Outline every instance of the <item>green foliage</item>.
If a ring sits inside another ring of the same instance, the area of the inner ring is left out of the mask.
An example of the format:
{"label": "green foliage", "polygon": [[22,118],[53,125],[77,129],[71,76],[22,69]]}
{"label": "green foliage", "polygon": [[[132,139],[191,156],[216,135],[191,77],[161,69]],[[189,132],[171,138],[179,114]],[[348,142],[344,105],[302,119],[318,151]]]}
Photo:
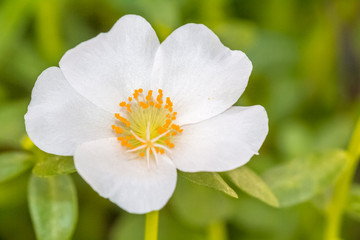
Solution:
{"label": "green foliage", "polygon": [[13,102],[6,104],[0,106],[0,146],[16,147],[20,148],[22,138],[25,136],[24,117],[29,100],[21,100],[19,101]]}
{"label": "green foliage", "polygon": [[[159,217],[159,229],[158,240],[181,240],[185,239],[198,240],[204,240],[206,235],[205,231],[190,227],[185,223],[175,218],[170,212],[166,210],[161,210]],[[144,230],[145,220],[144,216],[138,215],[125,214],[120,216],[112,227],[110,236],[109,240],[120,240],[124,239],[139,240],[144,240]]]}
{"label": "green foliage", "polygon": [[36,10],[36,26],[38,42],[38,46],[40,51],[45,59],[56,64],[58,60],[64,52],[64,48],[62,38],[60,31],[61,30],[60,23],[60,17],[62,8],[60,2],[56,0],[49,0],[45,1],[39,1]]}
{"label": "green foliage", "polygon": [[189,225],[197,227],[204,227],[214,222],[222,221],[226,219],[231,215],[233,207],[231,203],[232,203],[233,198],[228,197],[222,193],[209,188],[194,184],[182,178],[178,178],[177,187],[169,203],[176,215],[177,216]]}
{"label": "green foliage", "polygon": [[36,235],[38,240],[62,240],[71,239],[77,220],[77,199],[75,187],[70,177],[66,175],[55,176],[51,177],[43,178],[32,175],[29,182],[29,188],[28,197],[31,216],[35,229]]}
{"label": "green foliage", "polygon": [[[27,171],[34,167],[29,190],[40,189],[42,193],[32,195],[38,201],[57,194],[57,206],[68,206],[68,217],[74,218],[76,207],[74,197],[60,197],[74,191],[74,187],[66,175],[75,172],[72,157],[60,157],[34,151],[33,163],[28,153],[21,150],[25,136],[24,117],[35,80],[43,70],[50,66],[56,65],[65,51],[101,32],[108,31],[118,18],[129,13],[142,15],[149,21],[162,41],[177,27],[190,22],[205,24],[215,32],[223,43],[231,49],[242,50],[253,63],[253,70],[246,90],[236,104],[244,106],[259,104],[264,106],[269,116],[269,133],[259,155],[253,158],[247,166],[227,173],[180,173],[176,191],[169,203],[160,213],[160,226],[159,239],[207,239],[209,226],[219,222],[227,227],[229,239],[255,240],[316,240],[323,239],[323,231],[327,216],[329,202],[336,198],[346,198],[346,186],[342,197],[334,196],[332,187],[345,166],[348,157],[341,150],[320,154],[311,154],[330,149],[345,149],[347,145],[360,109],[359,61],[360,57],[360,22],[358,18],[359,1],[319,1],[271,0],[267,1],[225,0],[179,0],[175,1],[159,0],[81,0],[77,1],[65,0],[36,1],[26,0],[1,0],[0,8],[0,240],[22,239],[35,240],[35,235],[31,227],[26,201]],[[73,239],[97,240],[102,239],[143,239],[144,216],[125,214],[115,205],[99,196],[77,175],[73,174],[79,195],[80,221]],[[359,187],[354,183],[346,207],[348,216],[343,223],[342,239],[360,239]],[[354,165],[349,168],[349,174],[355,168],[360,151],[360,129],[356,128],[349,149]],[[55,216],[47,216],[46,224],[41,222],[43,231],[52,234],[63,229],[57,228],[53,231],[45,228],[57,221]],[[38,212],[41,216],[54,213],[48,201]],[[38,236],[40,227],[38,219],[34,223]],[[342,206],[335,202],[335,208],[342,212]],[[281,208],[269,207],[277,202]],[[354,179],[360,179],[357,171]],[[67,189],[64,193],[58,189]],[[70,238],[70,234],[61,239]]]}
{"label": "green foliage", "polygon": [[278,207],[279,205],[277,198],[274,195],[271,190],[261,178],[257,174],[247,167],[244,166],[229,172],[225,173],[229,178],[233,184],[241,190],[254,197],[264,202],[273,207]]}
{"label": "green foliage", "polygon": [[0,36],[0,58],[4,56],[3,53],[16,37],[19,33],[23,26],[26,22],[29,11],[33,8],[30,0],[5,0],[0,3],[0,25],[2,30],[2,34]]}
{"label": "green foliage", "polygon": [[208,187],[222,192],[232,197],[237,198],[238,198],[238,196],[234,190],[228,185],[220,175],[220,174],[212,172],[205,172],[191,173],[183,172],[179,171],[179,176],[181,176],[194,183]]}
{"label": "green foliage", "polygon": [[360,117],[359,119],[354,130],[352,138],[350,142],[349,150],[349,154],[351,154],[353,158],[358,159],[360,155]]}
{"label": "green foliage", "polygon": [[43,153],[39,158],[38,161],[33,169],[33,173],[38,176],[43,177],[51,176],[56,175],[67,174],[76,172],[76,170],[74,164],[73,157],[67,156],[60,156]]}
{"label": "green foliage", "polygon": [[32,157],[32,155],[26,152],[15,151],[13,152],[9,152],[1,154],[0,155],[0,183],[13,178],[19,175],[30,168],[34,163]]}
{"label": "green foliage", "polygon": [[360,185],[358,184],[353,184],[353,186],[351,187],[349,196],[346,208],[347,213],[352,217],[358,221],[360,221]]}
{"label": "green foliage", "polygon": [[348,161],[348,156],[346,152],[337,150],[317,154],[313,154],[296,159],[283,165],[272,168],[265,172],[263,176],[265,180],[273,191],[278,199],[281,207],[285,207],[290,206],[304,202],[310,199],[332,185],[345,168]]}

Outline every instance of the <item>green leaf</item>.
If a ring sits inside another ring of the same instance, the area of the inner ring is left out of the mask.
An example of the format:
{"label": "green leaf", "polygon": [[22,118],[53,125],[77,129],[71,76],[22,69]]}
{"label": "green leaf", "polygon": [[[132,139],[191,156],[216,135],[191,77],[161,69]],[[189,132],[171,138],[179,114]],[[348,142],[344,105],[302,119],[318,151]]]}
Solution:
{"label": "green leaf", "polygon": [[63,240],[70,239],[74,231],[77,219],[77,202],[76,189],[70,176],[66,175],[62,175],[44,178],[42,178],[32,175],[29,182],[29,189],[28,196],[31,218],[35,229],[36,235],[38,240]]}
{"label": "green leaf", "polygon": [[238,196],[234,190],[230,187],[218,173],[208,172],[203,172],[191,173],[183,172],[179,171],[179,175],[192,182],[200,185],[215,189],[216,190],[220,191],[232,197],[237,198],[238,198]]}
{"label": "green leaf", "polygon": [[24,114],[26,113],[26,109],[29,101],[28,99],[26,100],[22,100],[5,104],[0,106],[0,145],[2,145],[21,148],[21,140],[25,135]]}
{"label": "green leaf", "polygon": [[60,156],[48,154],[45,154],[43,158],[38,161],[33,169],[33,173],[37,175],[37,176],[44,177],[58,175],[67,174],[71,173],[76,172],[76,170],[74,164],[73,157],[69,156]]}
{"label": "green leaf", "polygon": [[32,9],[32,0],[8,0],[6,1],[0,1],[0,25],[2,30],[2,34],[0,36],[0,57],[2,59],[4,51],[8,50],[10,45],[13,43],[15,38],[19,36],[24,25],[25,25],[29,15]]}
{"label": "green leaf", "polygon": [[303,157],[301,157],[283,165],[268,170],[263,176],[265,180],[273,191],[279,200],[281,207],[285,207],[290,206],[304,202],[310,199],[316,195],[324,191],[328,187],[333,184],[344,169],[348,161],[348,156],[345,151],[335,150],[317,154],[313,154]]}
{"label": "green leaf", "polygon": [[348,199],[348,204],[347,202],[346,210],[347,214],[353,218],[359,221],[360,221],[360,185],[358,184],[353,184],[351,187]]}
{"label": "green leaf", "polygon": [[352,139],[351,139],[349,147],[349,153],[353,155],[354,158],[358,158],[360,154],[360,118],[359,118],[356,124],[355,129],[353,133]]}
{"label": "green leaf", "polygon": [[61,20],[62,7],[60,1],[54,0],[49,0],[45,1],[39,1],[36,10],[36,15],[35,27],[37,39],[38,46],[40,51],[46,59],[50,62],[56,63],[64,52],[64,49],[61,32]]}
{"label": "green leaf", "polygon": [[233,204],[236,200],[228,197],[218,191],[215,191],[209,188],[194,184],[183,178],[178,178],[177,187],[169,203],[174,213],[184,222],[194,227],[204,227],[214,222],[224,221],[224,220],[229,218],[233,213]]}
{"label": "green leaf", "polygon": [[[160,211],[159,215],[158,240],[182,240],[186,239],[197,240],[202,240],[206,239],[204,231],[200,231],[196,228],[189,227],[187,223],[179,221],[180,220],[176,218],[165,208]],[[129,239],[134,240],[144,240],[144,233],[145,219],[144,215],[128,214],[121,214],[111,227],[109,236],[108,240],[125,240]]]}
{"label": "green leaf", "polygon": [[33,164],[32,155],[28,153],[24,152],[17,151],[15,152],[11,152],[0,154],[0,182],[3,182],[19,175],[29,169]]}
{"label": "green leaf", "polygon": [[273,207],[278,207],[279,204],[277,199],[271,190],[263,180],[254,172],[249,168],[244,166],[233,170],[225,173],[225,174],[233,184],[241,190],[253,197],[254,197]]}

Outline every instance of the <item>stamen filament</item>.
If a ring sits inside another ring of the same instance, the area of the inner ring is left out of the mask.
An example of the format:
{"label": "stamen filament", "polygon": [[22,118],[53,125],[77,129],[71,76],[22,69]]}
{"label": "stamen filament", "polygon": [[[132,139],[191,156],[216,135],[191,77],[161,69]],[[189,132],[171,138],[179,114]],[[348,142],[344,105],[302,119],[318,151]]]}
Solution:
{"label": "stamen filament", "polygon": [[155,147],[162,148],[170,153],[172,153],[172,151],[168,148],[163,145],[155,143],[152,145]]}
{"label": "stamen filament", "polygon": [[158,157],[156,151],[154,147],[151,147],[152,152],[155,158],[155,161],[157,165],[158,163]]}
{"label": "stamen filament", "polygon": [[154,96],[155,91],[149,89],[146,94],[143,89],[139,88],[134,90],[134,93],[124,101],[120,102],[121,113],[115,113],[115,118],[120,122],[120,126],[112,125],[112,129],[116,135],[122,146],[126,147],[127,152],[132,152],[145,159],[146,157],[147,166],[150,167],[152,161],[158,164],[161,160],[158,154],[171,154],[174,147],[175,145],[172,139],[179,136],[183,130],[175,122],[178,113],[173,111],[173,104],[169,97],[164,98],[162,89],[157,89],[158,95]]}
{"label": "stamen filament", "polygon": [[151,141],[150,136],[150,122],[147,122],[147,128],[146,135],[146,139],[147,141]]}
{"label": "stamen filament", "polygon": [[148,168],[150,168],[150,150],[149,146],[146,150],[147,164]]}
{"label": "stamen filament", "polygon": [[135,134],[132,130],[130,130],[131,134],[139,141],[143,143],[145,143],[147,142]]}
{"label": "stamen filament", "polygon": [[157,142],[160,138],[164,137],[166,134],[170,132],[170,130],[169,130],[165,132],[153,139],[150,141],[153,143]]}
{"label": "stamen filament", "polygon": [[143,149],[147,147],[146,145],[142,145],[140,146],[127,151],[125,152],[133,152]]}

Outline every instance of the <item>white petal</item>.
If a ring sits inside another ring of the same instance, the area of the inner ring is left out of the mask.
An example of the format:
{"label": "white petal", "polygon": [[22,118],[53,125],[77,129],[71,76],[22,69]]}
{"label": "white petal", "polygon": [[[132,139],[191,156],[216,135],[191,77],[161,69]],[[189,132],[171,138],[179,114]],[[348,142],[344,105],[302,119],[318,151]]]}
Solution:
{"label": "white petal", "polygon": [[159,161],[157,166],[153,160],[148,168],[145,158],[138,157],[133,153],[126,153],[125,150],[115,138],[105,139],[84,143],[77,149],[74,157],[76,169],[88,184],[103,197],[108,198],[126,211],[139,214],[161,209],[167,202],[175,189],[177,176],[176,168],[173,164],[165,155],[158,155]]}
{"label": "white petal", "polygon": [[180,124],[185,124],[198,122],[214,116],[224,111],[234,104],[243,92],[247,84],[252,69],[252,65],[250,61],[244,53],[240,51],[232,51],[223,45],[215,34],[205,26],[196,24],[187,24],[174,31],[160,46],[156,55],[152,77],[151,88],[154,89],[160,88],[164,90],[164,96],[169,94],[174,104],[174,111],[178,112],[178,120]]}
{"label": "white petal", "polygon": [[111,127],[115,118],[112,113],[106,111],[98,107],[77,93],[65,79],[60,69],[56,67],[50,67],[43,72],[38,78],[32,92],[32,96],[25,119],[26,130],[31,140],[42,150],[51,153],[59,155],[73,155],[77,145],[83,142],[103,138],[114,137]]}
{"label": "white petal", "polygon": [[195,124],[184,126],[182,134],[177,137],[173,150],[172,158],[177,168],[180,170],[188,172],[207,171],[227,171],[243,165],[248,162],[253,155],[257,153],[263,142],[268,132],[268,119],[265,109],[261,106],[253,106],[249,107],[232,107],[225,112],[211,119]]}
{"label": "white petal", "polygon": [[154,31],[151,26],[146,20],[139,16],[133,15],[126,15],[117,21],[117,22],[109,32],[100,34],[94,38],[80,44],[74,48],[66,52],[59,64],[66,78],[77,91],[91,101],[105,109],[113,112],[117,112],[119,108],[118,104],[129,97],[133,92],[135,88],[140,88],[147,89],[150,81],[150,77],[155,53],[159,45],[159,41]]}

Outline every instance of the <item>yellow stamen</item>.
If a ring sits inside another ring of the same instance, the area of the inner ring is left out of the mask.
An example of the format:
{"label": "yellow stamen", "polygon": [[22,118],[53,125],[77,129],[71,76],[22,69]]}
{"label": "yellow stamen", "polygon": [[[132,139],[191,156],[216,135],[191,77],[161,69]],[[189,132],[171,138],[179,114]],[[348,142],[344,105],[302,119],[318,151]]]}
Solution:
{"label": "yellow stamen", "polygon": [[150,160],[156,163],[158,162],[158,154],[172,153],[170,149],[176,147],[172,139],[177,137],[183,130],[175,122],[177,118],[177,112],[173,112],[174,105],[169,96],[163,101],[164,96],[162,88],[157,90],[158,94],[155,99],[153,95],[153,90],[148,90],[146,96],[143,89],[139,88],[132,93],[132,96],[127,98],[127,101],[121,101],[119,105],[122,108],[127,109],[120,114],[115,112],[115,118],[120,122],[111,126],[115,134],[121,134],[116,138],[120,141],[121,145],[125,147],[129,153],[133,152],[138,154],[141,158],[146,156],[148,166],[150,166]]}

